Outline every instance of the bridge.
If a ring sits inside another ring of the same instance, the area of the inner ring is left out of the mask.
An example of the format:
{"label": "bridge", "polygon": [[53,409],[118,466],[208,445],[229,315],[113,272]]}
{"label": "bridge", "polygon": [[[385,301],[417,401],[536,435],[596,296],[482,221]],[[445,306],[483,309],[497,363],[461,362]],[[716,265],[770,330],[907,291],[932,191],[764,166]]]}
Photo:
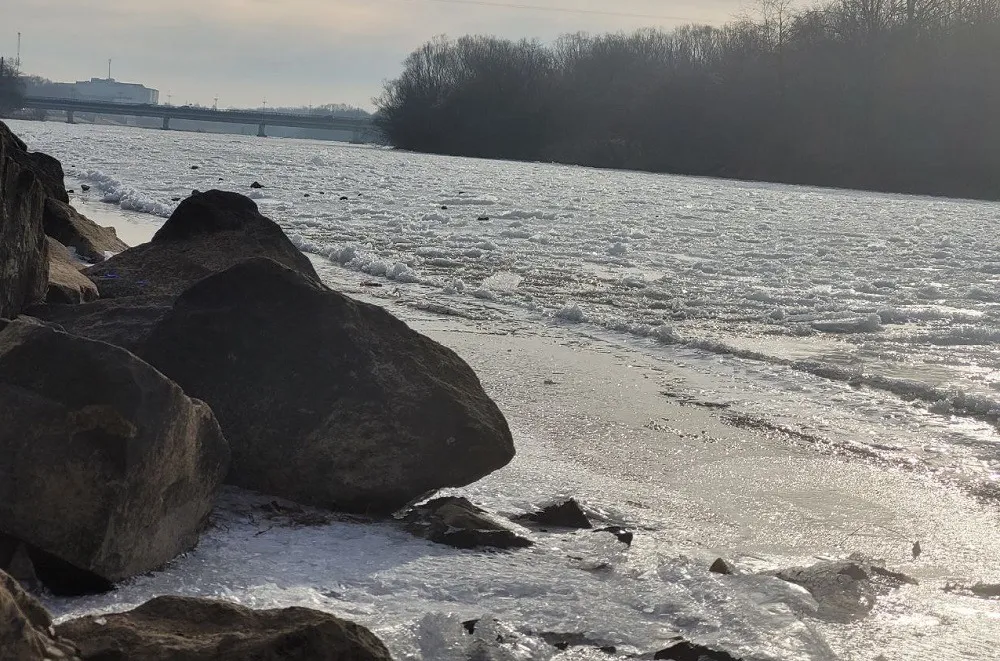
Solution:
{"label": "bridge", "polygon": [[374,127],[369,119],[343,117],[332,115],[308,115],[258,110],[220,110],[208,108],[151,104],[136,104],[41,97],[25,97],[24,108],[51,111],[64,111],[67,116],[67,122],[74,123],[76,113],[88,113],[112,115],[163,118],[162,128],[169,131],[171,119],[192,120],[233,124],[258,125],[258,136],[266,137],[266,125],[308,129],[314,129],[351,132],[356,142],[362,141],[373,132]]}

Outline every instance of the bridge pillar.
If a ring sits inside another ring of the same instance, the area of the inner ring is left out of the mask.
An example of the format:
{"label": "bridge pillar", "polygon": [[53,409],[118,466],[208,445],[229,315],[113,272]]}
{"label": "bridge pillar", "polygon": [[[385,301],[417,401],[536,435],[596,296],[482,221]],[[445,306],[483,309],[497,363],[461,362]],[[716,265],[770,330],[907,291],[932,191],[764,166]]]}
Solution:
{"label": "bridge pillar", "polygon": [[258,131],[258,137],[267,137],[266,134],[265,129],[265,125],[263,122],[259,124]]}
{"label": "bridge pillar", "polygon": [[67,123],[71,124],[75,124],[74,111],[72,110],[68,110],[67,112],[66,110],[67,119]]}
{"label": "bridge pillar", "polygon": [[170,117],[163,117],[162,126],[162,130],[170,130]]}

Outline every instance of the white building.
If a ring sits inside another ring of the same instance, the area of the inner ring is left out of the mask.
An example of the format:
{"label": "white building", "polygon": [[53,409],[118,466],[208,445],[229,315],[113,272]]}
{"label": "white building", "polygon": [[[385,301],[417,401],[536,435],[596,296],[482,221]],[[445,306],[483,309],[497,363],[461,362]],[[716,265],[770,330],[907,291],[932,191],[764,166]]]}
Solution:
{"label": "white building", "polygon": [[74,83],[44,83],[36,85],[29,84],[27,92],[30,96],[34,96],[120,103],[127,104],[159,104],[159,91],[139,84],[119,82],[111,78],[93,78],[88,81],[78,81]]}

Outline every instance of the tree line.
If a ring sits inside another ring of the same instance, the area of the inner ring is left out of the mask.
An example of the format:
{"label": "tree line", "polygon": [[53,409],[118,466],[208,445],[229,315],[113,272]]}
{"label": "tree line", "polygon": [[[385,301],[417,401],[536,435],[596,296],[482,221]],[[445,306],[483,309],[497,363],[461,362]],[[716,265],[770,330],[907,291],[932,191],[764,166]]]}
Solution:
{"label": "tree line", "polygon": [[402,149],[455,155],[569,163],[592,166],[882,190],[1000,199],[1000,0],[835,0],[817,9],[795,10],[789,0],[762,0],[754,14],[720,27],[688,26],[669,31],[647,29],[628,34],[569,34],[550,44],[482,36],[434,39],[409,55],[398,78],[388,82],[378,99],[375,120],[387,143]]}
{"label": "tree line", "polygon": [[0,58],[0,116],[4,116],[21,108],[24,97],[24,85],[17,69],[12,62],[4,58]]}

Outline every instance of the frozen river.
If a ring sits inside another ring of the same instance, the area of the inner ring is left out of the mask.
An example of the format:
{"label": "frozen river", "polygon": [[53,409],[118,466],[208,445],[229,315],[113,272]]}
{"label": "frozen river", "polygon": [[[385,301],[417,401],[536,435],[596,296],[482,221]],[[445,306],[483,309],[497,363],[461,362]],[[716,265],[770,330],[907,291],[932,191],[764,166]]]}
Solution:
{"label": "frozen river", "polygon": [[[560,539],[525,563],[517,556],[490,559],[433,549],[377,527],[342,524],[255,538],[237,493],[220,512],[228,532],[213,531],[195,554],[109,598],[59,605],[65,613],[136,601],[155,592],[205,590],[258,605],[306,603],[372,623],[402,658],[453,658],[448,617],[427,612],[470,614],[477,603],[511,625],[584,629],[595,636],[649,646],[677,630],[770,659],[979,658],[1000,641],[1000,610],[995,603],[944,594],[948,579],[1000,579],[998,512],[1000,460],[1000,239],[989,229],[1000,220],[1000,204],[418,155],[342,144],[173,133],[109,127],[13,122],[10,126],[33,147],[63,160],[77,207],[101,222],[114,222],[125,241],[143,241],[191,189],[223,188],[249,194],[314,260],[328,282],[386,306],[455,349],[472,362],[511,419],[520,455],[510,468],[465,491],[498,511],[515,513],[559,492],[573,493],[610,517],[650,531],[650,542],[627,552],[606,540]],[[748,564],[764,567],[856,550],[883,554],[890,563],[908,561],[910,540],[940,534],[942,551],[928,566],[903,567],[927,581],[860,628],[818,625],[792,606],[798,597],[756,577],[723,583],[697,569],[714,550],[746,555]],[[566,553],[615,566],[616,576],[599,580],[565,562]],[[547,648],[529,635],[506,651],[514,658],[547,659]],[[292,554],[294,560],[276,569],[265,558]],[[657,484],[661,469],[680,484]],[[682,476],[665,465],[686,462]],[[835,502],[855,490],[858,502]],[[759,483],[775,482],[764,496]]]}

